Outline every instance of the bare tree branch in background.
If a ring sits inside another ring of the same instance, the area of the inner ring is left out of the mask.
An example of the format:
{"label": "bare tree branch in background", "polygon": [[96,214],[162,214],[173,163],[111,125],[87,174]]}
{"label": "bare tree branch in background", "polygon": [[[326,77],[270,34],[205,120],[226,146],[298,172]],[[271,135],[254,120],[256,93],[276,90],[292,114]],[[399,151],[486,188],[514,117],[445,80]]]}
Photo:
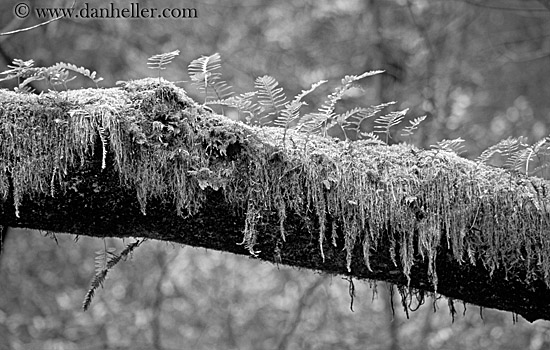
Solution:
{"label": "bare tree branch in background", "polygon": [[[5,33],[9,33],[8,34],[14,31],[17,26],[22,20],[16,17],[15,16],[12,20],[1,29],[0,28],[0,43],[5,40],[7,39],[7,34],[3,34]],[[1,36],[2,34],[4,37]]]}
{"label": "bare tree branch in background", "polygon": [[315,281],[311,283],[308,287],[302,294],[301,298],[299,299],[297,307],[291,320],[287,324],[286,329],[280,339],[278,343],[277,350],[284,350],[288,348],[288,345],[299,324],[301,320],[302,314],[304,310],[308,303],[308,301],[318,287],[326,280],[327,276],[319,276]]}
{"label": "bare tree branch in background", "polygon": [[[4,36],[16,34],[22,32],[29,31],[48,24],[61,19],[65,17],[66,16],[60,16],[55,18],[54,18],[44,22],[32,26],[6,32],[0,32],[0,36]],[[74,8],[76,4],[76,0],[74,0],[72,5],[71,5],[70,9]],[[12,24],[13,23],[15,19],[8,25],[8,26]]]}

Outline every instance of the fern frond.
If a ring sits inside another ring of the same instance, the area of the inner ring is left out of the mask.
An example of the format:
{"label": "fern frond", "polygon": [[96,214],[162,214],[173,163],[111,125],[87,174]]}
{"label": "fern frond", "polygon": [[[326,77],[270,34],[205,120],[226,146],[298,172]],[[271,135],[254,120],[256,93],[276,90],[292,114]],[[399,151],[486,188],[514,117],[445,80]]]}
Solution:
{"label": "fern frond", "polygon": [[299,112],[301,107],[308,104],[302,100],[303,98],[312,92],[316,89],[321,85],[327,82],[326,80],[321,80],[311,85],[313,86],[306,90],[302,90],[300,94],[296,95],[291,102],[286,103],[284,107],[280,114],[274,121],[274,125],[286,128],[285,129],[285,134],[287,129],[291,128],[291,123],[301,118]]}
{"label": "fern frond", "polygon": [[340,114],[335,115],[334,119],[344,134],[345,139],[349,140],[346,130],[351,129],[358,132],[362,122],[372,116],[368,114],[369,108],[357,107]]}
{"label": "fern frond", "polygon": [[463,145],[463,143],[466,141],[461,138],[460,137],[455,139],[449,140],[445,139],[438,142],[434,145],[431,146],[433,149],[450,152],[457,154],[464,152]]}
{"label": "fern frond", "polygon": [[19,84],[18,88],[21,89],[26,89],[31,82],[34,81],[38,81],[46,79],[44,75],[44,71],[42,70],[38,70],[40,71],[37,71],[36,75],[33,75],[26,78],[21,82]]}
{"label": "fern frond", "polygon": [[[528,152],[525,159],[525,174],[529,175],[529,165],[532,158],[537,157],[539,160],[539,165],[541,162],[541,158],[549,155],[548,151],[550,146],[550,137],[548,136],[540,140],[533,145],[527,148]],[[533,171],[534,174],[546,168],[547,166],[545,163],[536,167]]]}
{"label": "fern frond", "polygon": [[263,111],[263,107],[252,101],[253,97],[258,93],[255,91],[253,92],[248,92],[222,99],[210,101],[206,104],[213,105],[222,105],[237,109],[239,117],[239,119],[244,118],[250,124],[252,120],[255,116],[259,116]]}
{"label": "fern frond", "polygon": [[385,134],[386,138],[386,144],[389,140],[391,138],[390,131],[391,128],[400,124],[403,119],[405,114],[408,112],[408,108],[403,110],[388,113],[387,115],[381,116],[374,121],[375,125],[374,127],[375,131],[373,132],[378,133]]}
{"label": "fern frond", "polygon": [[66,84],[77,77],[69,77],[69,71],[78,73],[92,80],[97,85],[97,83],[104,79],[96,76],[97,72],[91,72],[83,67],[77,67],[76,65],[62,62],[57,63],[49,67],[34,67],[34,61],[32,60],[25,61],[18,59],[14,59],[12,65],[8,65],[9,70],[0,73],[7,76],[0,79],[0,81],[12,79],[18,79],[19,84],[18,89],[21,91],[26,91],[28,85],[33,81],[45,80],[53,86],[58,85],[63,85],[67,90],[67,85]]}
{"label": "fern frond", "polygon": [[160,76],[160,71],[166,69],[166,65],[170,64],[174,58],[178,56],[181,52],[179,50],[175,50],[170,52],[159,54],[154,55],[148,58],[148,63],[147,61],[148,68],[158,70]]}
{"label": "fern frond", "polygon": [[530,155],[530,148],[518,148],[518,149],[510,154],[505,162],[504,167],[518,172],[522,172],[528,175],[528,167]]}
{"label": "fern frond", "polygon": [[95,252],[96,254],[94,261],[95,270],[96,274],[97,274],[106,269],[107,269],[109,261],[114,257],[116,256],[115,252],[117,248],[109,247],[110,248],[105,247],[103,250],[99,250]]}
{"label": "fern frond", "polygon": [[219,53],[214,53],[213,55],[207,56],[202,56],[199,58],[192,61],[188,67],[188,73],[191,79],[192,84],[196,86],[200,92],[203,92],[205,97],[204,102],[206,105],[209,94],[213,95],[218,100],[224,99],[232,95],[231,86],[221,79],[221,73],[217,70],[221,70],[221,57]]}
{"label": "fern frond", "polygon": [[290,128],[292,122],[297,121],[300,117],[300,108],[304,105],[306,105],[306,103],[302,101],[297,102],[293,101],[286,104],[284,108],[279,115],[273,122],[274,125],[285,129],[285,131]]}
{"label": "fern frond", "polygon": [[97,73],[95,71],[91,72],[90,70],[83,67],[79,67],[73,64],[69,63],[59,62],[48,68],[54,71],[56,71],[69,70],[80,74],[85,77],[90,79],[91,80],[96,84],[103,80],[103,78],[101,77],[97,77]]}
{"label": "fern frond", "polygon": [[360,132],[361,138],[363,141],[364,142],[368,144],[380,145],[384,145],[385,144],[384,141],[381,140],[378,135],[373,132]]}
{"label": "fern frond", "polygon": [[385,103],[364,108],[364,107],[355,108],[344,113],[336,116],[336,119],[346,134],[346,130],[350,130],[354,131],[358,138],[360,138],[361,128],[362,123],[367,119],[371,118],[378,114],[383,109],[390,105],[395,104],[395,102],[389,102]]}
{"label": "fern frond", "polygon": [[124,258],[126,258],[131,252],[145,241],[145,239],[138,240],[126,246],[126,247],[119,255],[115,254],[115,248],[106,248],[103,250],[96,252],[95,263],[95,274],[88,291],[86,294],[83,304],[83,310],[86,311],[89,307],[95,294],[95,290],[99,287],[103,285],[109,271]]}
{"label": "fern frond", "polygon": [[321,85],[327,82],[327,80],[321,80],[317,82],[312,84],[310,88],[306,90],[302,90],[301,93],[300,93],[293,98],[292,103],[298,103],[306,96],[312,92],[316,89]]}
{"label": "fern frond", "polygon": [[281,112],[287,102],[287,98],[282,87],[280,87],[276,79],[268,75],[264,75],[264,76],[256,78],[255,83],[255,88],[257,92],[257,97],[259,104],[265,108],[266,113],[262,118],[262,120],[274,115],[278,118],[281,118]]}
{"label": "fern frond", "polygon": [[11,69],[1,72],[0,71],[0,75],[6,75],[6,77],[0,79],[0,81],[15,79],[25,79],[36,74],[41,68],[34,67],[34,60],[24,61],[20,59],[13,59],[12,64],[7,66],[7,67]]}
{"label": "fern frond", "polygon": [[[221,57],[219,53],[215,53],[209,56],[202,56],[194,60],[189,64],[188,69],[190,77],[201,75],[205,75],[209,73],[212,74],[220,74],[217,70],[221,69]],[[199,80],[202,80],[202,76]]]}
{"label": "fern frond", "polygon": [[69,73],[66,69],[57,67],[55,65],[45,69],[43,72],[45,78],[51,86],[59,85],[63,85],[67,91],[67,83],[75,79],[77,76],[69,77]]}
{"label": "fern frond", "polygon": [[318,112],[312,112],[314,113],[309,113],[305,115],[301,118],[299,123],[297,127],[298,130],[309,134],[313,134],[318,133],[322,130],[326,130],[329,128],[330,120],[326,118],[325,114]]}
{"label": "fern frond", "polygon": [[348,90],[355,86],[354,83],[360,79],[382,73],[384,71],[378,70],[376,71],[372,71],[366,72],[360,75],[348,75],[343,78],[340,85],[328,96],[326,100],[316,113],[311,113],[304,117],[304,123],[306,124],[302,129],[309,132],[320,130],[324,130],[324,134],[336,121],[334,120],[335,114],[335,107],[338,101],[340,101]]}
{"label": "fern frond", "polygon": [[256,113],[254,112],[258,112],[262,109],[257,104],[252,101],[252,97],[257,93],[253,92],[248,92],[236,96],[232,96],[228,98],[216,100],[208,101],[207,104],[210,105],[219,105],[226,106],[237,109],[239,120],[244,119],[248,121],[252,119]]}
{"label": "fern frond", "polygon": [[426,115],[419,117],[409,121],[410,125],[404,128],[401,134],[401,136],[408,137],[412,136],[414,132],[422,122],[426,119]]}
{"label": "fern frond", "polygon": [[496,144],[490,147],[481,154],[476,160],[481,163],[487,163],[494,154],[499,154],[503,157],[508,158],[520,148],[525,146],[525,137],[521,137],[517,138],[509,137],[508,139],[502,140]]}

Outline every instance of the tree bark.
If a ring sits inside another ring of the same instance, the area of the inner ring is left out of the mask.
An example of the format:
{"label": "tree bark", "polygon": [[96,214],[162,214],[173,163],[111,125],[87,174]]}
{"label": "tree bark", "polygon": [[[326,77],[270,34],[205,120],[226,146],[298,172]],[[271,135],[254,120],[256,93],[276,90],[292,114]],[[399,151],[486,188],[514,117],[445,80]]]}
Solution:
{"label": "tree bark", "polygon": [[363,142],[346,143],[288,130],[284,146],[282,129],[275,128],[252,128],[213,114],[188,98],[182,90],[157,79],[129,83],[117,89],[88,89],[32,96],[0,90],[0,151],[2,155],[0,185],[3,200],[0,209],[0,225],[100,237],[143,237],[235,253],[271,262],[364,279],[384,281],[411,288],[416,294],[434,292],[475,305],[509,311],[523,316],[526,320],[550,319],[548,214],[549,204],[547,182],[466,160],[445,151],[423,151],[408,145],[374,145]]}

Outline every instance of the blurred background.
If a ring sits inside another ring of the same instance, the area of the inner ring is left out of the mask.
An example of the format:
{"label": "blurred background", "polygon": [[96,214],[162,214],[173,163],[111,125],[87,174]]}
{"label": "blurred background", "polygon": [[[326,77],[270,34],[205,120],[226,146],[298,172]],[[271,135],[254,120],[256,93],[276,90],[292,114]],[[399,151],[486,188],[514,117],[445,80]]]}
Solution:
{"label": "blurred background", "polygon": [[[35,60],[37,67],[66,61],[98,72],[105,80],[99,85],[111,88],[116,82],[157,75],[146,66],[149,56],[178,49],[182,52],[162,75],[170,81],[188,81],[187,66],[195,57],[221,53],[223,78],[238,92],[252,91],[255,77],[269,74],[277,79],[290,98],[320,79],[330,80],[310,97],[310,105],[318,106],[343,76],[381,68],[387,73],[361,81],[364,90],[348,94],[339,109],[395,101],[397,109],[409,108],[408,119],[428,115],[412,141],[424,148],[440,140],[460,137],[466,140],[464,157],[475,158],[489,146],[508,137],[526,136],[531,143],[547,136],[550,119],[550,2],[546,0],[336,0],[284,1],[250,0],[156,1],[134,0],[140,7],[180,9],[173,14],[195,14],[186,18],[99,19],[65,18],[26,32],[0,37],[0,70],[5,70],[12,59]],[[452,349],[550,349],[550,322],[540,321],[530,324],[520,318],[514,325],[512,314],[491,310],[480,311],[478,307],[455,305],[458,312],[453,322],[446,299],[428,300],[407,318],[398,298],[382,283],[355,282],[356,292],[352,313],[347,280],[258,262],[249,258],[150,241],[137,249],[132,259],[115,267],[87,313],[80,308],[94,271],[94,253],[107,247],[121,250],[129,241],[88,239],[59,234],[56,241],[37,231],[11,230],[0,263],[0,349]],[[4,0],[0,2],[0,33],[45,22],[32,13],[25,19],[16,18],[13,7],[22,1]],[[25,1],[33,11],[38,8],[71,7],[72,0]],[[75,8],[109,8],[111,1],[76,1]],[[72,88],[91,87],[90,82],[80,78],[68,84]],[[111,2],[118,8],[130,7],[130,0]],[[198,99],[196,91],[186,82],[180,84]],[[3,82],[0,87],[13,88],[14,82]],[[48,88],[37,83],[37,91]]]}

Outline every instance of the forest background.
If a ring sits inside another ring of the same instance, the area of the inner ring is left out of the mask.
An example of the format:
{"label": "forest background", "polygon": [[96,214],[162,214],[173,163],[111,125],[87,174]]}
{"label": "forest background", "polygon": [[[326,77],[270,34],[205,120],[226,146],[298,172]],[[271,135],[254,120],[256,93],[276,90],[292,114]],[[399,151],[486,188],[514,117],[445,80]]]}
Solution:
{"label": "forest background", "polygon": [[[397,110],[409,108],[407,119],[428,116],[411,142],[426,149],[439,140],[461,138],[466,141],[463,156],[473,159],[489,146],[508,137],[525,136],[530,143],[547,136],[550,123],[550,2],[543,0],[467,0],[445,1],[411,0],[231,1],[137,1],[140,7],[195,9],[196,16],[181,18],[104,19],[64,18],[26,32],[0,37],[0,70],[4,70],[13,59],[35,60],[37,66],[48,66],[58,62],[68,62],[97,71],[104,79],[100,86],[111,87],[118,81],[157,75],[146,66],[149,56],[178,49],[182,52],[162,73],[169,81],[188,81],[187,66],[194,58],[220,52],[223,76],[237,92],[253,91],[254,79],[267,73],[277,79],[290,97],[320,80],[338,81],[342,76],[382,68],[386,73],[363,80],[364,91],[356,90],[346,96],[341,109],[395,101]],[[514,325],[512,314],[469,306],[452,321],[445,299],[427,301],[407,318],[395,297],[393,313],[391,288],[380,282],[373,300],[374,285],[356,281],[356,298],[351,312],[347,281],[337,276],[326,276],[212,251],[150,242],[137,250],[130,261],[117,265],[85,314],[80,307],[94,271],[94,253],[107,247],[121,249],[127,242],[81,238],[75,243],[70,235],[57,235],[57,241],[42,237],[36,231],[12,230],[0,262],[0,349],[167,349],[326,349],[547,349],[550,345],[550,322],[540,321],[530,324],[520,318]],[[33,14],[24,19],[16,18],[14,8],[19,1],[0,2],[0,33],[45,22]],[[25,1],[31,9],[71,7],[72,0]],[[321,88],[311,96],[310,106],[319,106],[328,91]],[[88,80],[71,81],[71,88],[90,87]],[[92,1],[88,7],[110,7],[111,1]],[[200,100],[190,83],[179,84]],[[130,7],[130,0],[113,2],[118,7]],[[13,83],[5,82],[0,87],[13,88]],[[38,92],[49,87],[36,84]],[[75,2],[75,8],[82,8],[85,3]],[[397,133],[392,142],[401,141]]]}

